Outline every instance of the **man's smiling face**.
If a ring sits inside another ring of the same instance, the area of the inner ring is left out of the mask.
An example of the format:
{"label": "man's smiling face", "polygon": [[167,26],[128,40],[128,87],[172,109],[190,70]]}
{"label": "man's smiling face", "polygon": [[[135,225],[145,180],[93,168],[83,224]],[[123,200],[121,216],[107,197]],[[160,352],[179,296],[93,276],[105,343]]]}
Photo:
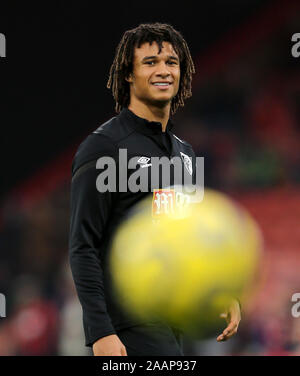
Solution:
{"label": "man's smiling face", "polygon": [[135,48],[133,64],[133,71],[127,80],[130,84],[130,96],[131,100],[139,101],[149,105],[156,105],[160,107],[171,103],[172,98],[176,96],[179,88],[180,76],[180,65],[179,58],[172,46],[169,42],[163,42],[160,54],[157,42],[153,42],[151,46],[149,43],[142,44],[140,48]]}

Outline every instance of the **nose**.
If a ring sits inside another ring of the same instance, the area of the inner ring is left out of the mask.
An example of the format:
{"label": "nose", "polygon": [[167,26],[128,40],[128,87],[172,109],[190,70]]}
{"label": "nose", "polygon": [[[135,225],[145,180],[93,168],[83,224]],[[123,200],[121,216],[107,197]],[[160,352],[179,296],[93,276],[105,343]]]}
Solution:
{"label": "nose", "polygon": [[163,60],[159,65],[158,63],[157,69],[158,67],[156,74],[156,75],[161,78],[166,78],[170,76],[170,72],[167,65]]}

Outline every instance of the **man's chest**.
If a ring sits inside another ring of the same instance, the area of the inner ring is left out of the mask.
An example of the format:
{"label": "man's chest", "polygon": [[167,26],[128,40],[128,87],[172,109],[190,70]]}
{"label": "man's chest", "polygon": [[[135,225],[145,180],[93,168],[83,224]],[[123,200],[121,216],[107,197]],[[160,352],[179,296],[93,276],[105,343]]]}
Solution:
{"label": "man's chest", "polygon": [[138,191],[145,192],[153,192],[154,189],[160,189],[174,185],[192,184],[196,161],[193,150],[170,135],[163,135],[166,137],[145,137],[137,140],[133,143],[128,141],[119,144],[118,153],[118,168],[120,188],[120,192],[127,191],[134,193]]}

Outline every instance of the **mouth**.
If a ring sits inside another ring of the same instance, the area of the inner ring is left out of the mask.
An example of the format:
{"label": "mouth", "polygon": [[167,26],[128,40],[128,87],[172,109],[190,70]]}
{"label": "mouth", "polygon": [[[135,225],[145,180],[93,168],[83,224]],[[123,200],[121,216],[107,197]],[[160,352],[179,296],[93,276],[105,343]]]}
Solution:
{"label": "mouth", "polygon": [[168,89],[172,84],[172,82],[155,82],[151,84],[153,85],[160,89]]}

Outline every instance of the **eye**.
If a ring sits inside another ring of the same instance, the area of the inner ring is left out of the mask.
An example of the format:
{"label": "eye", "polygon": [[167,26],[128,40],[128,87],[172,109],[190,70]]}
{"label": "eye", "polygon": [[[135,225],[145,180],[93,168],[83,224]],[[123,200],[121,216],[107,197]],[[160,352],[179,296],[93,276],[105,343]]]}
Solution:
{"label": "eye", "polygon": [[171,60],[167,62],[168,64],[173,65],[177,65],[177,62]]}
{"label": "eye", "polygon": [[146,61],[145,64],[150,65],[154,65],[155,62],[153,61]]}

